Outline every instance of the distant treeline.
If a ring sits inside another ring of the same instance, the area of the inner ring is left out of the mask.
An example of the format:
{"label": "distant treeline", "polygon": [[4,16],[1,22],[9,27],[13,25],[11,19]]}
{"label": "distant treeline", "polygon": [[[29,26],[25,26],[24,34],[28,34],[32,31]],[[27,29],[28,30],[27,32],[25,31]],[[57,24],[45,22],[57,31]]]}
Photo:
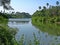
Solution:
{"label": "distant treeline", "polygon": [[21,12],[23,13],[17,12],[15,13],[13,12],[9,14],[7,13],[1,13],[4,14],[3,17],[4,15],[8,18],[31,18],[31,15],[29,13]]}

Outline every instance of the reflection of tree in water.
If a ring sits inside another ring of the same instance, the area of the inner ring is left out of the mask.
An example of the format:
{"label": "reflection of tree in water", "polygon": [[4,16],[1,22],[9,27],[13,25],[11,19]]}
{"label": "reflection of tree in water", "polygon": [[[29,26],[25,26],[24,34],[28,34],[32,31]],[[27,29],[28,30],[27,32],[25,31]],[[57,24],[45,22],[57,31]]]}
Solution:
{"label": "reflection of tree in water", "polygon": [[14,20],[16,19],[9,20],[9,23],[18,24],[18,23],[21,24],[26,24],[30,22],[30,19],[25,20],[27,19],[25,19],[21,20],[23,19],[18,20],[20,19]]}
{"label": "reflection of tree in water", "polygon": [[[15,23],[23,23],[21,24],[29,23],[29,21],[15,21]],[[14,23],[14,21],[10,21],[13,23]]]}
{"label": "reflection of tree in water", "polygon": [[60,25],[59,24],[49,23],[37,22],[38,21],[34,22],[36,21],[32,21],[32,23],[35,27],[39,29],[38,33],[40,37],[39,40],[40,40],[40,44],[45,45],[56,45],[60,44]]}
{"label": "reflection of tree in water", "polygon": [[48,32],[48,34],[57,35],[55,36],[60,36],[60,25],[58,24],[46,23],[38,22],[40,23],[34,22],[32,22],[33,25],[38,28],[42,31],[44,32]]}

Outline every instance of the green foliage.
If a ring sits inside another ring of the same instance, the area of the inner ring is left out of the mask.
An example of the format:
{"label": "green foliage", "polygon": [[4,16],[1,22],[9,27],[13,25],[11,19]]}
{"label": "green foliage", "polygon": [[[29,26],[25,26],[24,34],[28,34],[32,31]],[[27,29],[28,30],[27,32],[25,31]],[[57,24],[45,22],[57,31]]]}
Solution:
{"label": "green foliage", "polygon": [[[37,20],[37,17],[33,17],[35,18],[32,18],[32,24],[38,28],[42,31],[44,32],[48,32],[48,34],[59,36],[60,36],[60,25],[56,23],[52,23],[54,19],[55,18],[51,19],[51,22],[42,22],[44,21],[41,22],[39,18]],[[56,19],[58,20],[57,17]],[[36,19],[36,20],[35,21],[35,19]]]}
{"label": "green foliage", "polygon": [[9,19],[5,16],[3,16],[5,15],[0,13],[0,24],[7,24],[8,20]]}
{"label": "green foliage", "polygon": [[0,26],[0,43],[1,41],[0,45],[4,45],[2,44],[7,45],[13,45],[12,40],[13,42],[13,36],[10,32],[9,30],[11,30],[7,28],[9,27],[4,26]]}
{"label": "green foliage", "polygon": [[[10,5],[10,1],[12,0],[0,0],[0,6],[3,6],[4,9],[9,10],[14,10]],[[5,10],[4,11],[5,13]]]}
{"label": "green foliage", "polygon": [[0,45],[15,45],[16,44],[15,41],[16,43],[15,39],[16,29],[10,28],[7,26],[8,20],[8,18],[7,18],[2,15],[0,15]]}
{"label": "green foliage", "polygon": [[33,33],[34,39],[34,45],[40,45],[40,42],[37,38],[35,34],[36,33]]}
{"label": "green foliage", "polygon": [[24,33],[21,37],[20,42],[19,40],[19,45],[24,45]]}
{"label": "green foliage", "polygon": [[49,3],[46,4],[48,8],[49,4]]}
{"label": "green foliage", "polygon": [[[42,22],[50,22],[55,23],[56,22],[60,22],[60,17],[59,19],[60,15],[60,8],[58,0],[56,3],[58,6],[51,6],[51,5],[49,6],[49,5],[49,3],[46,4],[47,6],[48,7],[48,6],[50,7],[49,8],[48,8],[47,8],[44,6],[43,5],[43,9],[38,11],[38,9],[32,16],[32,18],[36,17],[40,19],[39,20]],[[38,20],[37,18],[36,20]]]}
{"label": "green foliage", "polygon": [[5,17],[6,16],[9,18],[31,18],[31,15],[29,13],[21,12],[23,13],[18,12],[14,13],[13,12],[10,14],[5,13]]}
{"label": "green foliage", "polygon": [[56,1],[56,4],[59,5],[59,1]]}

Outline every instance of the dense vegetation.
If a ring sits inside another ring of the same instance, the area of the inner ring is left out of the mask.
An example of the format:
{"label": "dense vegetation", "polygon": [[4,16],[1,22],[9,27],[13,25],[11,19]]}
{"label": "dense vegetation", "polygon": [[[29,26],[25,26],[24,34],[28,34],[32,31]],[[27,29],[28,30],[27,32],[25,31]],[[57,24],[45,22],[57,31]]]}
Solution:
{"label": "dense vegetation", "polygon": [[16,45],[14,43],[16,42],[14,36],[16,33],[16,29],[9,28],[7,24],[8,23],[8,19],[4,14],[0,13],[0,45]]}
{"label": "dense vegetation", "polygon": [[33,19],[32,20],[32,24],[43,32],[45,32],[49,34],[50,35],[60,36],[60,25],[55,23],[50,23],[40,22],[38,19],[37,21]]}
{"label": "dense vegetation", "polygon": [[0,24],[6,24],[8,20],[8,18],[2,13],[0,13]]}
{"label": "dense vegetation", "polygon": [[32,15],[32,19],[37,20],[39,20],[41,22],[46,22],[59,23],[60,21],[60,8],[58,0],[56,3],[58,5],[54,6],[49,5],[49,3],[45,4],[47,5],[47,9],[44,5],[42,10],[41,7],[42,6],[39,6],[39,10],[38,10]]}
{"label": "dense vegetation", "polygon": [[[13,34],[8,30],[10,30],[7,25],[8,19],[5,15],[3,15],[5,14],[0,12],[0,45],[14,45],[12,41],[13,39]],[[10,0],[0,0],[0,6],[3,6],[4,9],[10,9],[6,6],[9,6],[4,4],[10,4]]]}

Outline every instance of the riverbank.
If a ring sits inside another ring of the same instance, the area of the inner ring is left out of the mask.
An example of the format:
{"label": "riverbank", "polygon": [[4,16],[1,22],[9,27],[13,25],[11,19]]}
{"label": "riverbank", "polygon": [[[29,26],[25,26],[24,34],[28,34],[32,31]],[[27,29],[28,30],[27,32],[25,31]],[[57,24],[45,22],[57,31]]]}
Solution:
{"label": "riverbank", "polygon": [[32,21],[33,20],[45,23],[53,23],[60,24],[59,21],[60,23],[60,16],[49,17],[45,17],[35,16],[36,17],[32,17]]}
{"label": "riverbank", "polygon": [[[59,10],[60,6],[58,5],[54,6],[50,6],[50,4],[48,8],[45,6],[43,6],[42,10],[40,5],[39,7],[39,11],[38,9],[32,16],[32,23],[42,30],[43,31],[44,31],[55,34],[56,33],[58,35],[60,35],[59,31],[60,33],[59,29],[60,30],[59,26],[60,28],[60,26],[57,25],[60,25],[60,8]],[[52,29],[52,33],[51,31]],[[42,29],[42,27],[43,27],[43,28]],[[55,31],[56,31],[56,32],[55,33]]]}
{"label": "riverbank", "polygon": [[[60,5],[53,6],[49,5],[49,7],[43,6],[43,7],[42,9],[40,5],[39,8],[39,10],[35,10],[37,11],[32,15],[32,19],[33,17],[37,22],[39,19],[40,22],[49,23],[58,23],[59,25],[60,19]],[[48,4],[48,3],[47,2],[47,4]]]}
{"label": "riverbank", "polygon": [[16,29],[15,29],[8,27],[7,23],[8,25],[8,18],[5,17],[7,16],[1,15],[1,12],[0,15],[0,45],[13,45],[17,44],[15,40],[15,37],[14,37],[16,33]]}
{"label": "riverbank", "polygon": [[46,22],[42,21],[42,22],[38,19],[40,18],[35,17],[33,18],[32,19],[32,24],[34,25],[41,30],[41,31],[46,32],[51,35],[53,35],[60,36],[60,25],[56,23]]}

